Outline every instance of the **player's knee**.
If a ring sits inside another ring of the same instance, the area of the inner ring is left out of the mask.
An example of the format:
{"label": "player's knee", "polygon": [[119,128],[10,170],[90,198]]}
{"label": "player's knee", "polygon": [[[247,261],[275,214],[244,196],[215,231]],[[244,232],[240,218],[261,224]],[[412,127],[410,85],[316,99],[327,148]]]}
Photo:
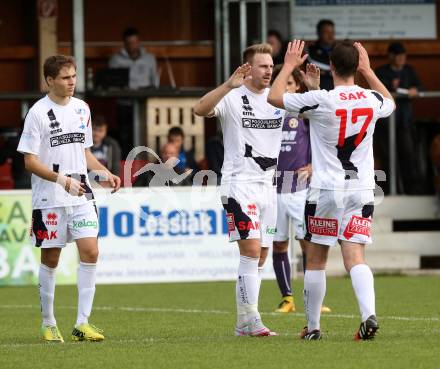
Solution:
{"label": "player's knee", "polygon": [[287,241],[277,242],[279,241],[274,241],[273,244],[273,253],[284,253],[288,251],[288,243]]}
{"label": "player's knee", "polygon": [[83,262],[92,263],[96,263],[98,259],[99,253],[99,252],[98,248],[92,248],[82,252],[80,256],[81,256],[81,261]]}

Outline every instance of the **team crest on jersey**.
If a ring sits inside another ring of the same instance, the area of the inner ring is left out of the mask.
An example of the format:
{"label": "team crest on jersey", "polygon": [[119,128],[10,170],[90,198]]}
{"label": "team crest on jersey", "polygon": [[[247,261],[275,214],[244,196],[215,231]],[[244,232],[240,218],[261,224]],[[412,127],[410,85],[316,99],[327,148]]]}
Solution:
{"label": "team crest on jersey", "polygon": [[76,114],[81,115],[86,115],[86,110],[83,108],[78,108],[74,109],[76,113]]}
{"label": "team crest on jersey", "polygon": [[338,233],[338,220],[336,219],[321,218],[317,217],[309,216],[308,219],[308,231],[312,234],[326,236],[330,236],[337,237]]}
{"label": "team crest on jersey", "polygon": [[280,115],[281,114],[281,110],[277,109],[274,113],[274,115]]}
{"label": "team crest on jersey", "polygon": [[288,123],[289,127],[293,129],[297,128],[299,123],[297,119],[295,118],[291,118]]}

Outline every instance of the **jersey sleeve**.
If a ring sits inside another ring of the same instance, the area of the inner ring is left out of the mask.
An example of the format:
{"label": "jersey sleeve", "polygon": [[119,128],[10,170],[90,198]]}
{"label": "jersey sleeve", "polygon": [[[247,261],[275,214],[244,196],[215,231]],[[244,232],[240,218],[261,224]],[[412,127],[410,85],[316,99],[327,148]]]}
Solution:
{"label": "jersey sleeve", "polygon": [[325,99],[324,94],[328,92],[324,90],[316,90],[303,93],[285,93],[283,96],[283,102],[286,110],[293,113],[300,114],[306,117],[309,117],[315,113],[320,106],[324,103]]}
{"label": "jersey sleeve", "polygon": [[395,108],[395,104],[393,100],[385,97],[383,95],[376,91],[371,91],[371,92],[375,97],[378,101],[377,111],[376,112],[378,117],[381,118],[385,118],[391,115],[393,112]]}
{"label": "jersey sleeve", "polygon": [[89,148],[93,146],[92,126],[92,121],[90,109],[87,105],[88,118],[86,126],[85,137],[85,142],[84,146],[85,148]]}
{"label": "jersey sleeve", "polygon": [[225,116],[226,108],[226,97],[225,95],[220,101],[214,108],[214,116],[220,118]]}
{"label": "jersey sleeve", "polygon": [[26,116],[24,126],[17,149],[17,151],[23,153],[23,154],[27,153],[37,155],[39,155],[40,151],[41,138],[40,131],[40,123],[38,117],[33,110],[30,110]]}

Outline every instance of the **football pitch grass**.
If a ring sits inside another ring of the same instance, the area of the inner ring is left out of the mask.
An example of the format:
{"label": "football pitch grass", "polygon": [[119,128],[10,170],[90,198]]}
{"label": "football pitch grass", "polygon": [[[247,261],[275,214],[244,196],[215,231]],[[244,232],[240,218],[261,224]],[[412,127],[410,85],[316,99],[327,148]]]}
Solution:
{"label": "football pitch grass", "polygon": [[381,276],[376,278],[377,313],[381,328],[375,340],[368,342],[354,342],[352,338],[361,321],[349,278],[328,278],[326,304],[332,308],[332,313],[322,316],[323,341],[300,341],[298,333],[304,325],[302,298],[302,279],[294,282],[298,313],[282,314],[271,313],[279,301],[278,292],[275,281],[263,281],[260,308],[265,324],[279,333],[278,337],[253,338],[247,337],[234,337],[235,313],[235,284],[231,282],[202,283],[118,285],[101,285],[97,287],[92,323],[105,330],[106,341],[100,343],[70,342],[70,335],[76,315],[76,286],[57,287],[55,302],[58,325],[66,340],[65,344],[48,344],[39,340],[39,301],[36,287],[0,287],[0,368],[116,368],[120,369],[131,368],[271,368],[396,368],[440,368],[440,277],[426,277]]}

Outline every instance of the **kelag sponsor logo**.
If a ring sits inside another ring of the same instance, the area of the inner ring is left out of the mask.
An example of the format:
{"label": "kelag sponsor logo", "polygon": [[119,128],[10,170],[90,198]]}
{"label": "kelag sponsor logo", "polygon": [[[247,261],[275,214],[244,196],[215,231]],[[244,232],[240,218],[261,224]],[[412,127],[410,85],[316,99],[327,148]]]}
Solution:
{"label": "kelag sponsor logo", "polygon": [[73,227],[74,229],[85,228],[94,228],[96,229],[98,225],[98,223],[99,222],[83,219],[79,221],[73,221]]}
{"label": "kelag sponsor logo", "polygon": [[118,237],[158,238],[165,237],[183,237],[206,236],[222,234],[228,234],[228,225],[225,212],[212,209],[192,210],[185,210],[177,209],[166,212],[152,208],[151,206],[145,205],[134,211],[130,210],[120,211],[114,214],[110,214],[108,207],[99,207],[99,237],[105,237],[113,234]]}

